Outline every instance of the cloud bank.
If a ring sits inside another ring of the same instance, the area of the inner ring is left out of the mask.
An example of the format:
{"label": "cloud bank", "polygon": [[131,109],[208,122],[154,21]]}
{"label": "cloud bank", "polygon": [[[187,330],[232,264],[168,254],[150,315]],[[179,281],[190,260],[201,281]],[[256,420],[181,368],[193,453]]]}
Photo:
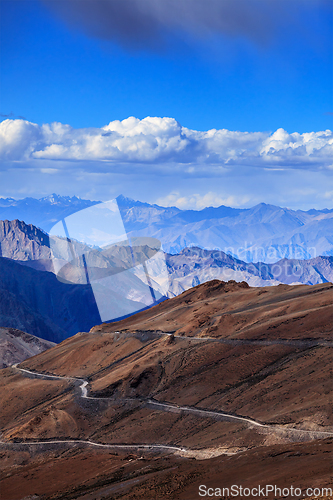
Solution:
{"label": "cloud bank", "polygon": [[214,129],[202,132],[183,127],[173,118],[148,117],[141,120],[133,117],[120,121],[116,120],[101,128],[75,129],[68,125],[57,123],[38,125],[25,120],[5,120],[0,123],[0,159],[8,162],[49,161],[77,161],[88,170],[94,171],[98,163],[103,164],[103,169],[112,172],[113,165],[132,164],[145,165],[151,172],[159,165],[171,173],[175,164],[189,174],[195,173],[196,169],[210,167],[214,170],[233,168],[238,166],[259,167],[266,169],[302,169],[315,170],[332,169],[333,145],[333,134],[330,130],[300,134],[296,132],[290,134],[283,129],[279,129],[272,134],[264,132],[244,132]]}

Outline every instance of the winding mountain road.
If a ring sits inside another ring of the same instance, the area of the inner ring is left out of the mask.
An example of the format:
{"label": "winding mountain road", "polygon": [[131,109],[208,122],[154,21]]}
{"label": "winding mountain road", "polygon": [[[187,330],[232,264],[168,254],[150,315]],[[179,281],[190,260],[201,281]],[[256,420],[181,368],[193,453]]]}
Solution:
{"label": "winding mountain road", "polygon": [[[164,402],[160,402],[150,398],[146,399],[139,399],[139,401],[145,402],[152,406],[156,407],[162,410],[169,411],[171,410],[193,414],[198,414],[205,417],[225,417],[231,420],[239,421],[243,421],[259,427],[269,427],[266,425],[258,422],[252,419],[220,412],[186,406],[181,406]],[[52,379],[61,379],[81,382],[79,388],[81,391],[81,397],[85,399],[96,400],[114,400],[111,398],[105,398],[90,396],[88,396],[88,381],[79,378],[64,376],[50,375],[32,371],[26,369],[20,368],[13,364],[13,367],[22,372],[43,378]],[[130,402],[138,402],[138,398],[123,398],[119,401]]]}
{"label": "winding mountain road", "polygon": [[[325,431],[318,431],[298,429],[270,424],[264,424],[250,418],[226,413],[219,411],[204,409],[188,406],[182,406],[165,402],[160,402],[150,398],[145,399],[131,398],[124,398],[116,400],[122,402],[141,402],[146,404],[151,408],[155,408],[159,410],[164,411],[195,415],[199,417],[230,421],[243,422],[249,425],[263,430],[269,433],[285,433],[291,437],[302,437],[310,439],[319,439],[333,436],[333,432]],[[190,453],[193,451],[185,448],[158,444],[150,445],[115,445],[103,444],[90,441],[79,440],[60,440],[58,441],[46,441],[23,443],[19,444],[30,444],[71,443],[82,443],[97,447],[127,449],[136,449],[167,450],[175,452]],[[105,398],[90,396],[88,394],[88,381],[84,379],[72,377],[46,374],[29,370],[13,365],[12,367],[23,373],[46,379],[66,380],[70,381],[81,382],[79,387],[82,399],[111,401],[116,401],[113,398]]]}
{"label": "winding mountain road", "polygon": [[87,440],[76,440],[49,440],[41,441],[19,442],[6,442],[0,441],[0,444],[21,446],[22,445],[39,445],[62,444],[84,444],[96,447],[111,449],[132,450],[148,450],[169,451],[174,452],[187,453],[188,451],[186,448],[166,445],[150,444],[108,444],[98,443],[93,441]]}
{"label": "winding mountain road", "polygon": [[[280,345],[284,345],[290,347],[305,347],[309,348],[314,347],[333,347],[333,342],[326,340],[300,340],[276,339],[272,340],[264,339],[244,339],[222,338],[190,336],[183,336],[165,332],[156,332],[157,335],[162,335],[173,336],[178,339],[189,340],[195,340],[203,342],[210,342],[221,343],[229,345],[254,345],[261,346]],[[114,333],[120,333],[119,331]]]}

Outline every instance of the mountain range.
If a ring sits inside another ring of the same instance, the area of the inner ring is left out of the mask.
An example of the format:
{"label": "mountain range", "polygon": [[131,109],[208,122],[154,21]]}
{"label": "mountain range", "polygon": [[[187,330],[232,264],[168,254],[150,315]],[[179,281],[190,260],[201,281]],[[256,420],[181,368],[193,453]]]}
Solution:
{"label": "mountain range", "polygon": [[[283,258],[294,259],[308,259],[320,256],[333,256],[333,209],[313,210],[306,211],[289,209],[262,203],[251,208],[239,209],[222,206],[217,208],[209,207],[199,211],[189,210],[181,210],[175,207],[162,207],[130,199],[119,195],[117,201],[126,231],[130,237],[146,236],[156,238],[161,241],[165,252],[175,254],[187,247],[194,246],[207,249],[217,249],[246,262],[262,262],[273,263]],[[54,195],[38,200],[31,198],[16,200],[9,198],[0,200],[0,219],[18,219],[47,231],[59,220],[77,211],[91,206],[100,202]]]}
{"label": "mountain range", "polygon": [[18,200],[11,198],[0,198],[0,220],[9,220],[18,219],[27,223],[39,227],[48,233],[54,224],[63,218],[75,212],[99,203],[87,200],[83,200],[75,196],[73,197],[60,196],[54,194],[40,199],[36,199],[29,197]]}
{"label": "mountain range", "polygon": [[[0,259],[0,326],[15,328],[54,342],[58,342],[80,331],[86,331],[101,320],[92,289],[75,271],[82,268],[68,267],[60,282],[55,275],[49,245],[49,236],[40,229],[20,221],[0,221],[0,248],[3,255]],[[165,275],[161,269],[161,264],[166,265],[169,281],[167,297],[174,297],[194,286],[216,279],[223,280],[245,281],[251,286],[270,286],[282,283],[291,284],[300,283],[313,285],[333,281],[333,257],[328,256],[307,260],[292,260],[284,259],[273,264],[255,263],[247,263],[222,252],[191,247],[184,249],[177,255],[165,254],[162,260],[152,260],[153,264],[150,268],[150,280],[155,292],[155,299],[161,300],[166,290]],[[132,259],[132,255],[127,255],[124,247],[113,246],[111,251],[102,253],[91,249],[88,261],[94,272],[111,273],[107,289],[98,298],[108,304],[110,318],[123,317],[152,305],[152,298],[147,287],[145,274],[135,270],[123,272],[118,272],[122,267],[126,270],[127,261]],[[142,247],[145,258],[149,258],[149,248]],[[67,279],[71,284],[62,282]]]}
{"label": "mountain range", "polygon": [[[169,235],[171,246],[172,228],[189,230],[192,238],[206,227],[208,237],[215,237],[222,221],[237,219],[233,231],[247,225],[268,235],[298,225],[302,235],[329,228],[332,210],[304,212],[295,216],[276,207],[266,206],[248,211],[222,207],[195,212],[154,206],[122,198],[118,202],[128,236],[143,244],[129,248],[120,244],[100,249],[72,241],[72,259],[69,263],[61,253],[51,256],[52,238],[46,231],[22,220],[0,220],[0,352],[2,356],[0,428],[1,491],[7,500],[35,499],[100,500],[107,498],[139,500],[186,500],[197,497],[200,485],[229,488],[237,482],[250,488],[269,483],[285,487],[330,486],[333,427],[329,396],[331,392],[332,307],[333,255],[323,255],[309,259],[281,259],[274,262],[248,262],[221,250],[191,245],[176,252],[160,252],[163,258],[155,259],[157,249],[134,237]],[[83,270],[112,279],[112,286],[100,291],[99,298],[112,308],[113,323],[102,323],[92,287],[86,279]],[[147,297],[147,274],[137,271],[134,262],[146,262],[150,283],[159,302],[152,307]],[[57,198],[56,210],[59,217],[67,217],[72,208]],[[168,300],[164,300],[165,280],[169,279]],[[45,221],[53,211],[43,213]],[[321,243],[330,241],[327,233]],[[68,240],[60,237],[60,246]],[[256,224],[254,214],[260,215]]]}
{"label": "mountain range", "polygon": [[152,207],[146,204],[139,204],[128,199],[118,198],[118,203],[121,210],[126,230],[130,235],[145,236],[150,236],[160,240],[165,251],[171,253],[179,253],[184,247],[196,246],[207,249],[218,249],[247,262],[263,262],[272,263],[283,258],[307,259],[323,255],[333,255],[333,209],[301,211],[278,207],[262,203],[248,209],[234,209],[223,206],[216,208],[211,207],[198,211],[189,210],[183,211],[174,208]]}
{"label": "mountain range", "polygon": [[260,263],[247,263],[234,258],[220,251],[214,251],[191,247],[183,250],[177,255],[166,254],[166,260],[170,278],[170,293],[177,295],[185,290],[202,283],[216,279],[227,281],[231,280],[247,282],[251,286],[271,286],[281,284],[307,284],[311,285],[333,281],[333,257],[319,257],[307,260],[283,259],[273,264]]}

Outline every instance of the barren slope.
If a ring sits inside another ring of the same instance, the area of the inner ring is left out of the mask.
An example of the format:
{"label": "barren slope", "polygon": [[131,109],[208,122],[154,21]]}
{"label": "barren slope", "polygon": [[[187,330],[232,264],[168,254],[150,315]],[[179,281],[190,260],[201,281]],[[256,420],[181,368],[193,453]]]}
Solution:
{"label": "barren slope", "polygon": [[26,359],[42,352],[47,349],[54,347],[55,343],[44,340],[37,337],[13,328],[0,328],[0,368],[4,368],[13,364],[21,362]]}
{"label": "barren slope", "polygon": [[[56,491],[66,491],[65,498],[117,498],[150,499],[165,498],[184,499],[195,498],[199,482],[207,476],[207,484],[217,481],[223,470],[230,472],[222,477],[237,483],[235,474],[272,479],[281,455],[289,458],[283,462],[285,477],[293,477],[303,484],[310,478],[327,485],[333,427],[331,411],[332,284],[312,286],[282,286],[257,289],[241,283],[213,281],[199,286],[157,306],[120,322],[95,326],[90,333],[81,333],[14,368],[3,370],[2,408],[0,416],[4,441],[82,440],[76,443],[34,444],[29,453],[38,454],[25,465],[27,446],[22,444],[4,446],[3,456],[5,462],[4,483],[10,489],[18,478],[26,484],[25,494],[31,494],[29,489],[45,471],[46,464],[55,453],[55,486],[46,485],[35,492],[49,492],[47,498],[56,498]],[[100,474],[91,472],[82,479],[79,472],[81,460],[87,457],[92,468],[103,462],[106,453],[111,453],[109,467],[101,466]],[[61,472],[71,467],[76,478],[70,488]],[[96,449],[87,441],[111,445],[110,450]],[[134,462],[120,462],[128,453],[134,453]],[[266,476],[254,474],[265,463]],[[152,452],[172,456],[155,460]],[[75,379],[42,377],[42,373]],[[24,460],[21,467],[11,467],[17,460]],[[145,465],[136,459],[141,455],[147,458]],[[23,498],[21,492],[7,498]],[[62,459],[61,451],[74,448],[78,451],[66,451]],[[151,452],[141,447],[153,444]],[[179,451],[173,451],[162,446],[176,447]]]}
{"label": "barren slope", "polygon": [[124,331],[159,331],[194,337],[204,337],[244,339],[311,339],[332,340],[333,303],[333,283],[326,283],[313,286],[301,285],[294,286],[282,285],[275,287],[251,288],[244,282],[239,283],[214,280],[191,289],[171,300],[117,323],[100,325],[93,328],[92,332],[117,330]]}

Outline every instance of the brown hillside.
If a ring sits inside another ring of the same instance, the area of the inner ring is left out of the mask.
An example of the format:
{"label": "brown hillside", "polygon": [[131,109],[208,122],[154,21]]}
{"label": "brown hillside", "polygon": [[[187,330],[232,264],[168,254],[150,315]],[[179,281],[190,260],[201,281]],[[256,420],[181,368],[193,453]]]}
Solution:
{"label": "brown hillside", "polygon": [[[40,373],[86,379],[89,399],[82,398],[81,381],[43,378],[20,371],[14,367],[3,370],[1,422],[4,442],[55,440],[87,440],[97,443],[129,446],[124,452],[116,448],[106,451],[94,449],[88,444],[46,444],[28,448],[21,444],[3,445],[4,483],[8,491],[15,491],[8,500],[34,493],[51,498],[105,498],[148,499],[172,498],[176,500],[197,498],[199,480],[216,485],[221,477],[226,487],[228,481],[248,483],[291,480],[300,484],[328,484],[333,427],[331,411],[332,327],[332,284],[251,288],[244,283],[214,281],[199,286],[163,303],[123,321],[94,327],[90,333],[80,333],[45,352],[21,363],[20,368]],[[186,448],[175,453],[170,450],[135,450],[135,446],[148,444]],[[51,461],[54,465],[53,485],[42,479]],[[81,465],[87,458],[90,469]],[[71,471],[71,485],[66,472]]]}
{"label": "brown hillside", "polygon": [[224,338],[245,338],[289,339],[306,338],[331,339],[332,333],[333,312],[332,308],[333,296],[333,283],[326,283],[313,286],[301,285],[296,286],[280,285],[275,287],[251,288],[244,282],[238,283],[215,280],[198,286],[183,293],[179,296],[150,309],[117,323],[105,324],[92,328],[92,332],[116,330],[127,331],[143,330],[169,332],[179,335]]}

